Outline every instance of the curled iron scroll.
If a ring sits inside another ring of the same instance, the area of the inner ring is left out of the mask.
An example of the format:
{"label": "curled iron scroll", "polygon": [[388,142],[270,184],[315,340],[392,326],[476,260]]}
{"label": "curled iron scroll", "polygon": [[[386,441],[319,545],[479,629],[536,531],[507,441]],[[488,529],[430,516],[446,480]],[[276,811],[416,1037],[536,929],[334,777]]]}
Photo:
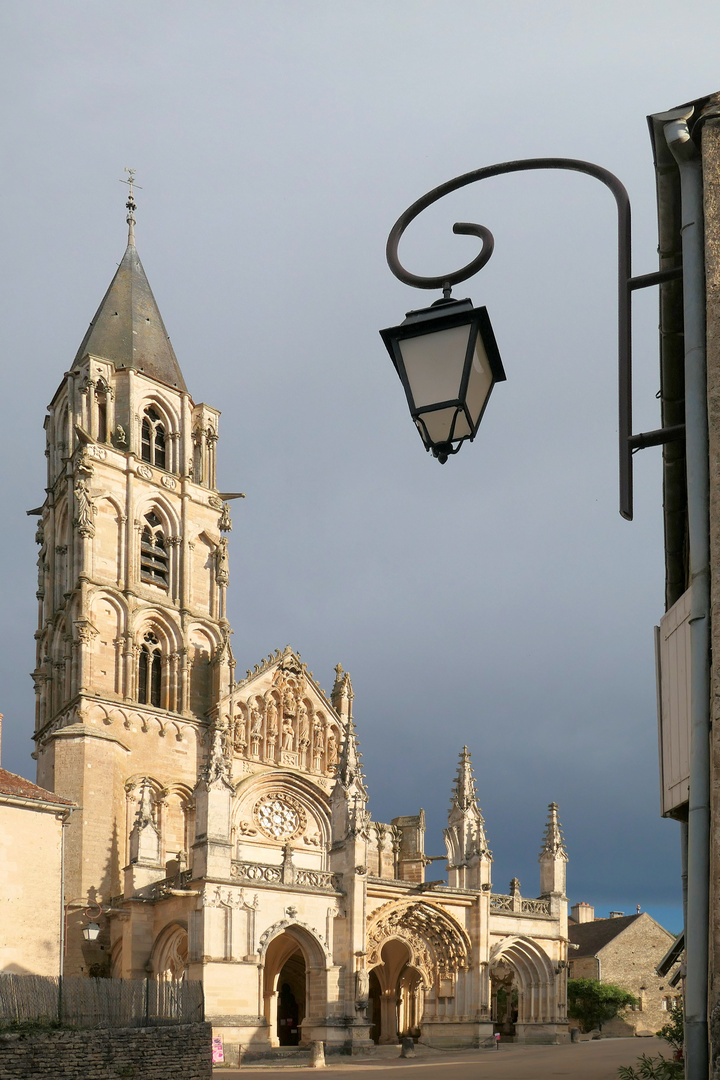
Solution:
{"label": "curled iron scroll", "polygon": [[529,158],[500,163],[471,171],[448,181],[422,196],[400,216],[390,232],[386,247],[387,262],[393,274],[404,283],[422,289],[444,288],[447,292],[451,286],[469,278],[485,266],[493,252],[494,242],[491,232],[483,225],[457,222],[453,228],[455,234],[474,235],[482,240],[482,249],[475,259],[456,271],[431,277],[414,274],[403,267],[398,256],[398,246],[405,229],[421,212],[446,195],[470,184],[496,176],[525,171],[554,169],[579,172],[597,179],[610,189],[617,205],[618,239],[618,341],[620,481],[620,513],[628,520],[632,519],[632,461],[629,443],[632,428],[631,381],[631,214],[628,194],[623,184],[612,172],[590,162],[566,158]]}

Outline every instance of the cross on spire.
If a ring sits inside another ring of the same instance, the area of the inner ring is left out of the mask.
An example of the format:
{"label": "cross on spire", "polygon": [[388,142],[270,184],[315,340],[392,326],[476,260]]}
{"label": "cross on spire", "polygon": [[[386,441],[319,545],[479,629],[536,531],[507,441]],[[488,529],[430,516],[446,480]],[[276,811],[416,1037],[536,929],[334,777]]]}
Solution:
{"label": "cross on spire", "polygon": [[[126,220],[129,228],[128,239],[128,244],[134,246],[135,241],[134,232],[134,227],[136,223],[134,215],[136,208],[136,204],[134,198],[135,176],[136,169],[125,167],[125,170],[128,175],[128,180],[119,180],[129,186],[128,197],[125,205],[128,212]],[[143,189],[137,185],[140,190]]]}

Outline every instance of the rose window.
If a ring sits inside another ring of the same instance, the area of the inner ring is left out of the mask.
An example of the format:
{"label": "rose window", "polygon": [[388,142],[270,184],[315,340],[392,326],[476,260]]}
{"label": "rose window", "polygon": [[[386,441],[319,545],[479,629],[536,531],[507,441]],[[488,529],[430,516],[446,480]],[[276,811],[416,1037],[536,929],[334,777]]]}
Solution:
{"label": "rose window", "polygon": [[257,803],[254,809],[254,815],[257,825],[264,834],[277,840],[293,837],[305,826],[305,816],[299,804],[288,796],[266,796]]}

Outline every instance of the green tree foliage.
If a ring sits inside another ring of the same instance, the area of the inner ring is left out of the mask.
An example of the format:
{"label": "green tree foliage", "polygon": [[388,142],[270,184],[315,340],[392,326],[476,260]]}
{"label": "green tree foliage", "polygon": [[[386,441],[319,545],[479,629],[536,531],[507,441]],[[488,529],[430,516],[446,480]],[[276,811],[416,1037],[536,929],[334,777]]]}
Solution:
{"label": "green tree foliage", "polygon": [[620,1080],[683,1080],[685,1074],[683,1065],[681,1062],[661,1057],[653,1058],[647,1055],[642,1055],[635,1066],[622,1066],[617,1069]]}
{"label": "green tree foliage", "polygon": [[568,1002],[568,1015],[579,1022],[583,1032],[588,1032],[615,1018],[621,1009],[637,1003],[637,999],[631,994],[616,985],[589,979],[568,980],[567,994]]}

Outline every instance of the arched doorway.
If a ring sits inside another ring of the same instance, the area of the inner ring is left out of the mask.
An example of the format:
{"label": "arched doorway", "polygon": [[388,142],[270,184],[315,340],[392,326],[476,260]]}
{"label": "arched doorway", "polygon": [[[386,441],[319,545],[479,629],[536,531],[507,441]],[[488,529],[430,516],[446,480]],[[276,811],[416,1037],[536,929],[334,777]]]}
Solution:
{"label": "arched doorway", "polygon": [[370,972],[369,987],[369,1016],[371,1023],[370,1037],[378,1044],[396,1043],[405,1037],[418,1038],[424,1005],[424,993],[421,973],[410,964],[411,954],[409,946],[400,938],[392,938],[383,945],[380,955],[381,963]]}
{"label": "arched doorway", "polygon": [[541,946],[529,937],[506,938],[495,946],[490,956],[490,967],[493,1019],[496,1031],[507,1036],[516,1036],[519,1042],[534,1041],[566,1023],[565,981],[557,976],[562,974],[562,969],[558,972]]}
{"label": "arched doorway", "polygon": [[295,952],[286,960],[278,976],[277,1015],[277,1037],[280,1046],[299,1046],[302,1021],[305,1017],[306,1005],[306,965],[301,951],[298,947]]}
{"label": "arched doorway", "polygon": [[313,1015],[316,1022],[327,1015],[325,955],[319,942],[302,926],[291,924],[271,938],[263,952],[264,966],[262,986],[263,998],[263,1013],[268,1025],[269,1040],[273,1046],[292,1046],[305,1045],[311,1036],[306,1030],[303,1036],[303,1026],[313,1028]]}
{"label": "arched doorway", "polygon": [[505,1039],[515,1037],[515,1025],[518,1015],[518,989],[516,984],[515,973],[510,963],[497,962],[491,969],[491,1011],[494,1032],[499,1034]]}

